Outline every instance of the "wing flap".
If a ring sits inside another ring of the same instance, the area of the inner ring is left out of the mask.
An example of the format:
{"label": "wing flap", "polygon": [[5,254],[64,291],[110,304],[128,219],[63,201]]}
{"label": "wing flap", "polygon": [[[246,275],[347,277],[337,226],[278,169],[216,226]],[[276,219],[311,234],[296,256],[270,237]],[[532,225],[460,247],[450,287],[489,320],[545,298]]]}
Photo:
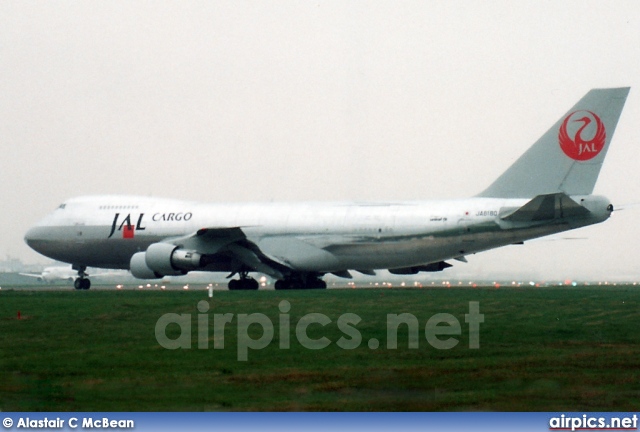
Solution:
{"label": "wing flap", "polygon": [[261,239],[258,243],[259,249],[267,256],[275,261],[293,269],[300,268],[319,271],[336,267],[338,264],[338,260],[331,252],[294,237],[276,236]]}
{"label": "wing flap", "polygon": [[233,242],[227,248],[237,260],[256,271],[266,274],[274,278],[279,279],[283,278],[283,274],[272,266],[269,265],[263,262],[257,254],[251,250]]}

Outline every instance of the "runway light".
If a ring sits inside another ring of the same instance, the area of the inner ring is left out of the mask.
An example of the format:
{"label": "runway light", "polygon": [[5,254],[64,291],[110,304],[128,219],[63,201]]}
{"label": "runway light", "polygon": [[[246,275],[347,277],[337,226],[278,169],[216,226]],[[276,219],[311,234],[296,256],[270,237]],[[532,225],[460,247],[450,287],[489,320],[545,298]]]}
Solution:
{"label": "runway light", "polygon": [[123,285],[119,284],[116,286],[116,290],[117,289],[119,290],[123,288]]}
{"label": "runway light", "polygon": [[188,284],[183,286],[183,290],[188,290],[189,288]]}
{"label": "runway light", "polygon": [[161,287],[162,290],[165,290],[166,288],[163,284]]}
{"label": "runway light", "polygon": [[143,289],[143,285],[139,285],[138,287],[139,289]]}

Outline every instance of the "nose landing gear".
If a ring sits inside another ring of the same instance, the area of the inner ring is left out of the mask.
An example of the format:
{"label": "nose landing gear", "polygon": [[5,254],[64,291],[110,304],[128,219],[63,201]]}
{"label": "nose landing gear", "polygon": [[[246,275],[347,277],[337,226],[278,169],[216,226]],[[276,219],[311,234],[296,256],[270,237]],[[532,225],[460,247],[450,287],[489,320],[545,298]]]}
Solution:
{"label": "nose landing gear", "polygon": [[78,278],[75,279],[74,284],[74,288],[77,290],[87,290],[91,287],[91,283],[87,276],[89,276],[85,272],[87,266],[75,266],[74,264],[73,269],[78,271]]}

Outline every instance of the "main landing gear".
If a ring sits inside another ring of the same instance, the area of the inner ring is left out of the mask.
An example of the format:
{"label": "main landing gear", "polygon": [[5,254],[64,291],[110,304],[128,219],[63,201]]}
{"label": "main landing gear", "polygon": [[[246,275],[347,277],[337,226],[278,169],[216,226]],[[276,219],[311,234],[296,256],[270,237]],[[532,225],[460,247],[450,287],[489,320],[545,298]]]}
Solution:
{"label": "main landing gear", "polygon": [[274,288],[277,290],[306,289],[326,289],[327,287],[326,282],[320,279],[320,275],[312,273],[307,274],[293,274],[283,279],[276,281]]}
{"label": "main landing gear", "polygon": [[[320,274],[316,273],[293,273],[282,279],[275,282],[274,289],[279,290],[308,289],[326,289],[327,287],[326,283],[320,278]],[[239,272],[240,278],[230,280],[228,284],[229,290],[256,290],[260,287],[258,281],[248,276],[248,272]]]}
{"label": "main landing gear", "polygon": [[254,279],[248,276],[248,272],[239,272],[240,279],[233,279],[229,281],[228,286],[229,290],[257,290],[259,287],[259,283]]}
{"label": "main landing gear", "polygon": [[76,290],[87,290],[90,288],[91,284],[90,280],[86,277],[88,276],[85,272],[87,266],[73,266],[73,270],[78,270],[78,278],[76,278],[74,282],[74,286]]}

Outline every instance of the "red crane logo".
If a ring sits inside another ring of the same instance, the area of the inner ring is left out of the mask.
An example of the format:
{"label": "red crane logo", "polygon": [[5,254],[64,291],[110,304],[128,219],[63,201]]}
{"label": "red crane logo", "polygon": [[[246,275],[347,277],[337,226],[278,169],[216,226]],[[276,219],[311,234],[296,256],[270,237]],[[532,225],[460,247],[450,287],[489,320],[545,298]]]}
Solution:
{"label": "red crane logo", "polygon": [[604,124],[596,114],[590,111],[575,111],[567,116],[560,127],[558,138],[560,147],[567,156],[575,160],[582,161],[590,160],[599,154],[605,145],[606,139],[606,132]]}

